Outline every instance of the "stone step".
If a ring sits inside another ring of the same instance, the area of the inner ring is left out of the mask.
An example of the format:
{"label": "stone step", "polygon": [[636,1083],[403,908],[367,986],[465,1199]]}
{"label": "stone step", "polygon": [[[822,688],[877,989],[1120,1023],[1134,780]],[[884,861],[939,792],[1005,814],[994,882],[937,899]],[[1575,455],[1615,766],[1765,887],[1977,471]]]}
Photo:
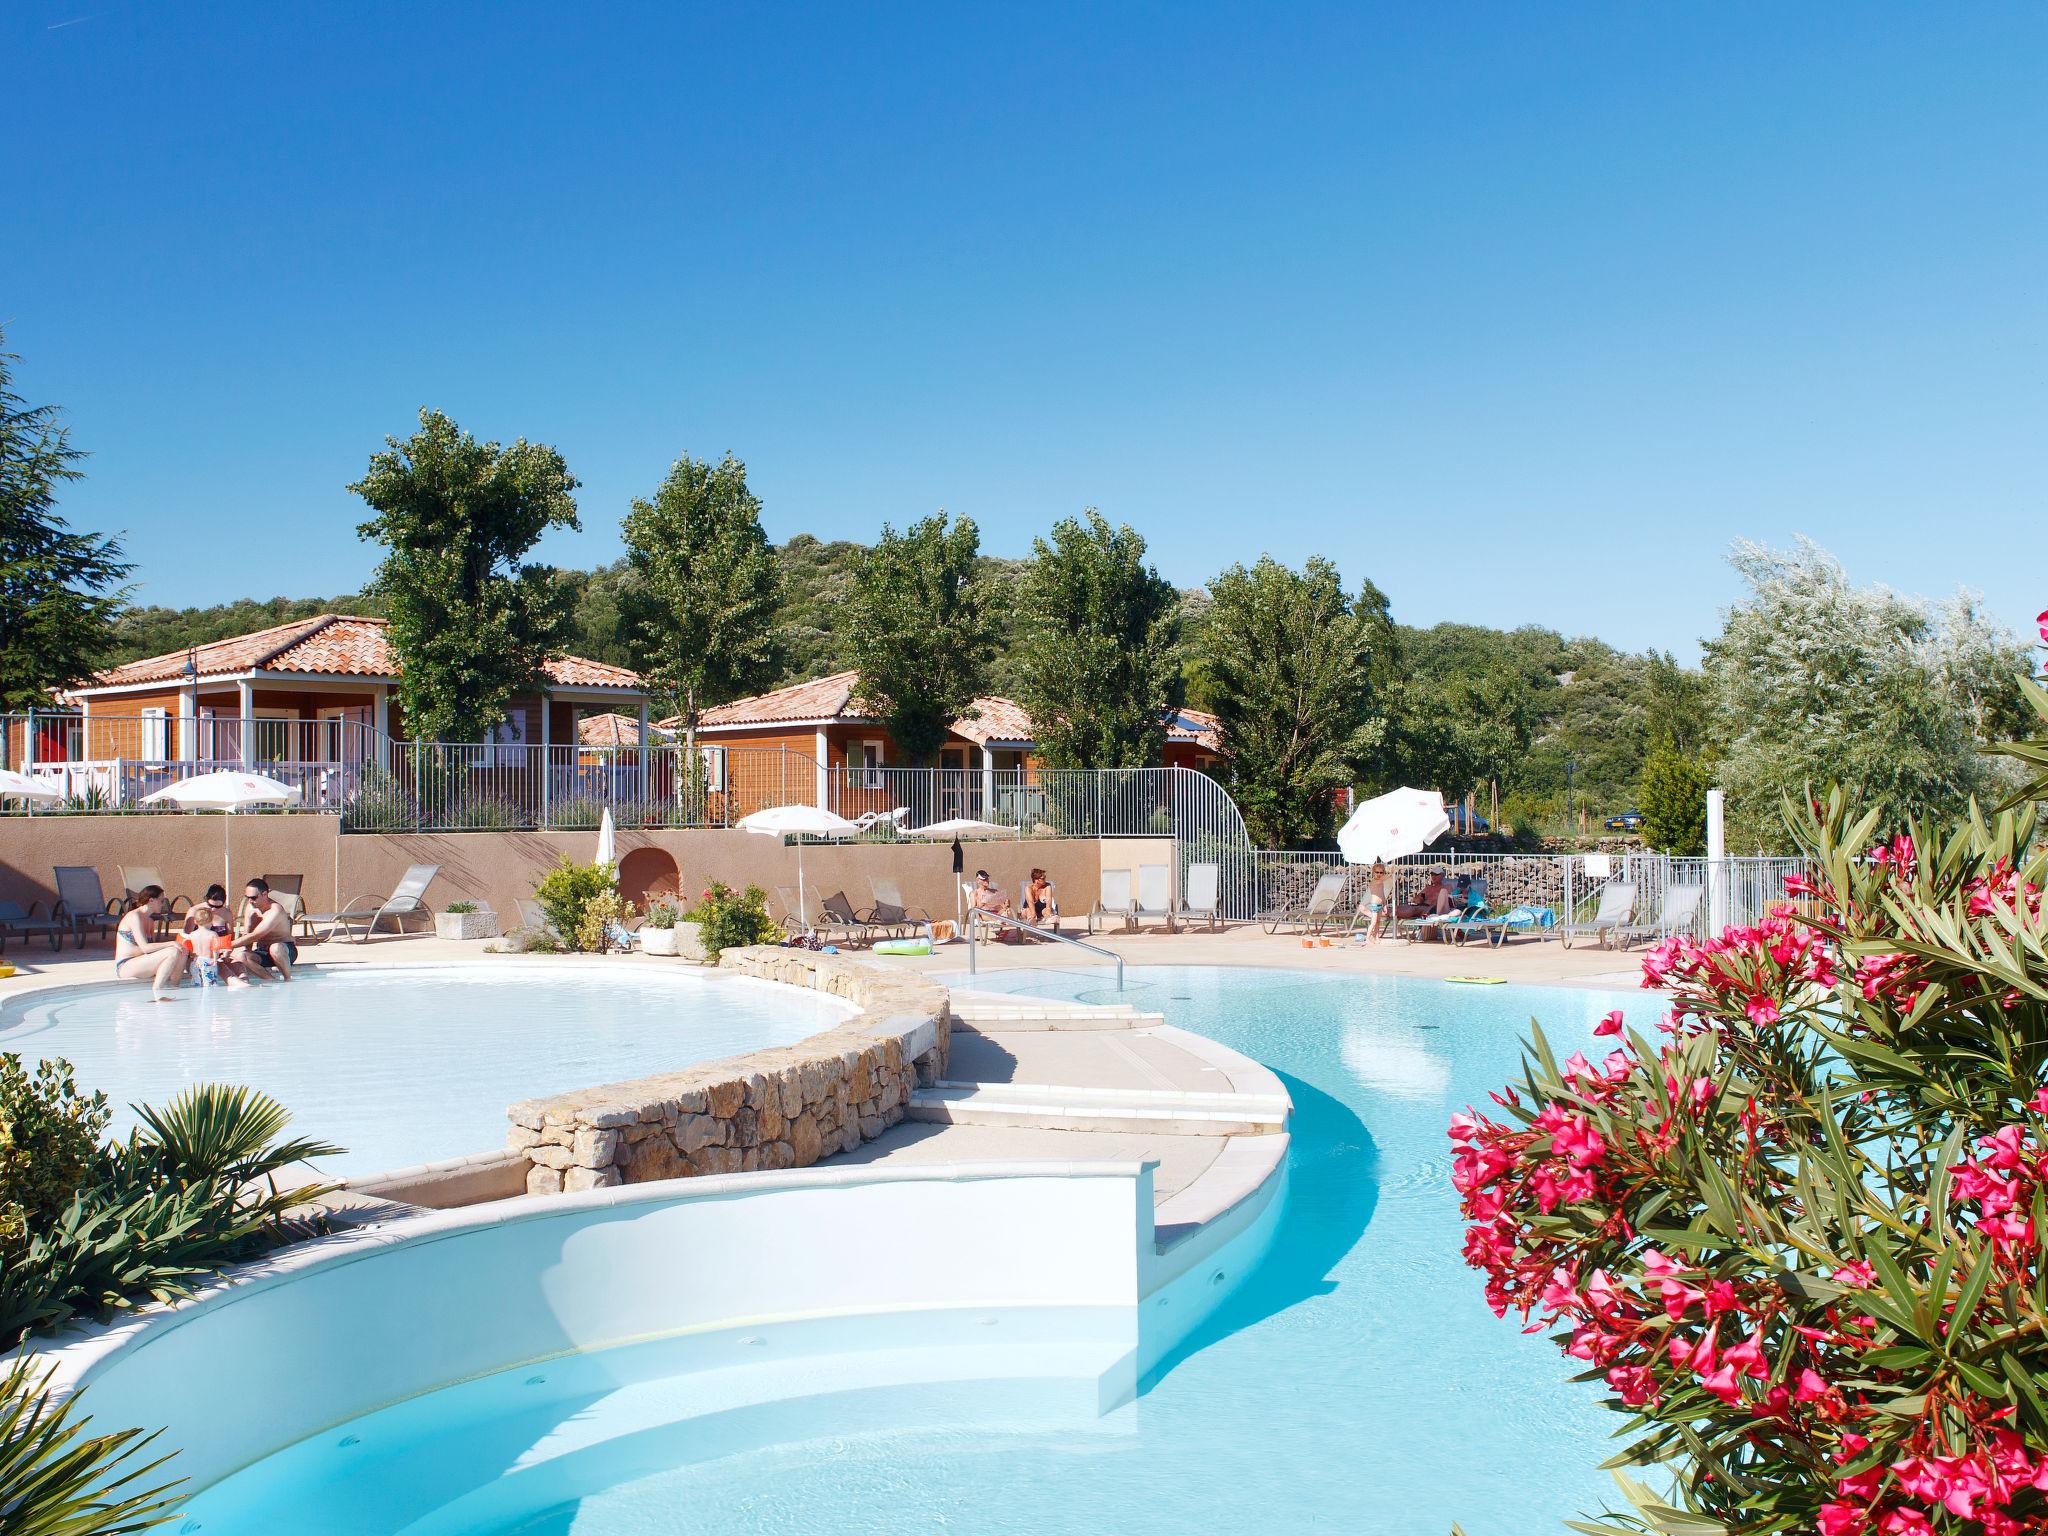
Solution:
{"label": "stone step", "polygon": [[948,1124],[1003,1126],[1032,1129],[1114,1132],[1147,1131],[1163,1134],[1224,1137],[1268,1134],[1284,1130],[1289,1106],[1284,1096],[1135,1089],[1079,1088],[1059,1085],[944,1081],[912,1093],[907,1112],[909,1119]]}
{"label": "stone step", "polygon": [[956,996],[950,1008],[955,1024],[964,1024],[983,1032],[1135,1030],[1160,1026],[1165,1022],[1164,1014],[1140,1012],[1126,1006],[1103,1007],[1025,1002],[1018,1006],[999,1007],[981,1003],[963,1003]]}

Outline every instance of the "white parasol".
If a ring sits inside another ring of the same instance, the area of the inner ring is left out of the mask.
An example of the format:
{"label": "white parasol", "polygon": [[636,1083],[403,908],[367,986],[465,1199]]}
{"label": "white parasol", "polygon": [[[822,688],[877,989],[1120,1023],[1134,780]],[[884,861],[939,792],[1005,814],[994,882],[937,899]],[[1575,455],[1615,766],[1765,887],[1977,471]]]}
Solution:
{"label": "white parasol", "polygon": [[609,804],[603,810],[597,839],[596,862],[600,864],[616,865],[615,826]]}
{"label": "white parasol", "polygon": [[[738,829],[754,834],[779,837],[790,836],[855,837],[861,830],[857,824],[830,811],[812,805],[790,804],[761,810],[740,818],[735,824]],[[797,921],[807,923],[803,865],[803,848],[800,842],[797,846],[799,873],[799,884]]]}
{"label": "white parasol", "polygon": [[1449,829],[1449,822],[1440,793],[1401,787],[1359,805],[1338,834],[1338,847],[1349,863],[1366,864],[1420,852]]}
{"label": "white parasol", "polygon": [[[257,806],[283,806],[295,804],[301,797],[300,789],[260,774],[230,770],[204,774],[176,782],[143,798],[145,803],[169,802],[187,810],[214,810],[231,813]],[[224,887],[233,885],[229,853],[229,822],[223,821]]]}
{"label": "white parasol", "polygon": [[0,769],[0,799],[16,798],[34,801],[61,801],[64,797],[63,792],[48,783],[12,770]]}

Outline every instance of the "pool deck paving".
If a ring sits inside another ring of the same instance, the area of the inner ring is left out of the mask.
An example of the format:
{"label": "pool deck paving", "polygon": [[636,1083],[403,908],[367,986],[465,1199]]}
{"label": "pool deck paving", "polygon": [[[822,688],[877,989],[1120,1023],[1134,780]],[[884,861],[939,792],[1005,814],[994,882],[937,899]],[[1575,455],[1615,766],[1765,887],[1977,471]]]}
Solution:
{"label": "pool deck paving", "polygon": [[[977,990],[964,946],[951,945],[928,957],[872,957],[874,966],[923,972],[950,987],[957,1017],[949,1078],[914,1095],[908,1119],[833,1162],[848,1165],[1120,1160],[1151,1161],[1162,1243],[1228,1209],[1271,1176],[1285,1154],[1286,1093],[1265,1068],[1131,1006],[1058,1004]],[[1547,942],[1457,946],[1389,941],[1367,946],[1334,936],[1327,946],[1242,925],[1221,931],[1110,933],[1088,939],[1133,965],[1249,965],[1341,974],[1429,977],[1494,976],[1529,985],[1607,988],[1640,984],[1640,956]],[[368,965],[428,966],[488,961],[482,945],[418,934],[306,945],[302,970]],[[0,1001],[53,985],[112,980],[111,945],[59,952],[10,944],[6,957],[21,973],[0,981]],[[1108,968],[1110,962],[1067,944],[981,945],[979,970]],[[638,968],[679,962],[632,955],[616,962]]]}

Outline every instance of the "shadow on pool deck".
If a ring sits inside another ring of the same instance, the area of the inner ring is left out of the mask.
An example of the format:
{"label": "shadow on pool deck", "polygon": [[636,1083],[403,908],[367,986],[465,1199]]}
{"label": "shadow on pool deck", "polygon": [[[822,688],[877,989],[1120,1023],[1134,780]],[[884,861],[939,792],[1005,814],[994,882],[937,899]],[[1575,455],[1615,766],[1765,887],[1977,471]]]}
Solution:
{"label": "shadow on pool deck", "polygon": [[1140,1385],[1141,1396],[1191,1355],[1314,1296],[1326,1295],[1336,1287],[1328,1274],[1361,1238],[1377,1207],[1379,1151],[1362,1119],[1345,1103],[1293,1075],[1278,1073],[1293,1101],[1286,1204],[1271,1247],[1213,1315],[1161,1359]]}

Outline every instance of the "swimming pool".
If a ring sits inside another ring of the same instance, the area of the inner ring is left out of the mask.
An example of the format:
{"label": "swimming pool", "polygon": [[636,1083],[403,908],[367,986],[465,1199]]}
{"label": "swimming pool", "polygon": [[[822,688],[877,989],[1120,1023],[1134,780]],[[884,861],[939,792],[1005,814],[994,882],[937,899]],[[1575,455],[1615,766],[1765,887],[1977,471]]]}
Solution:
{"label": "swimming pool", "polygon": [[[175,1530],[242,1536],[290,1518],[303,1530],[549,1536],[943,1531],[1041,1536],[1107,1531],[1147,1536],[1241,1530],[1442,1535],[1455,1520],[1472,1536],[1548,1532],[1612,1496],[1600,1464],[1616,1424],[1548,1342],[1492,1318],[1463,1265],[1444,1127],[1450,1113],[1509,1079],[1532,1014],[1563,1051],[1593,1045],[1592,1024],[1613,1006],[1648,1014],[1648,996],[1239,969],[1141,968],[1122,997],[1265,1062],[1283,1075],[1295,1105],[1286,1197],[1277,1231],[1203,1324],[1172,1349],[1138,1397],[1103,1414],[1077,1401],[1071,1379],[1087,1376],[1089,1338],[1025,1312],[975,1311],[931,1325],[900,1312],[638,1342],[485,1377],[341,1424],[218,1485]],[[1089,1001],[1116,1000],[1101,978],[1039,971],[978,978],[977,986]],[[780,1392],[755,1380],[771,1365],[790,1373]],[[937,1226],[965,1235],[977,1203]],[[699,1417],[752,1392],[743,1410]]]}
{"label": "swimming pool", "polygon": [[[1117,1533],[1130,1536],[1246,1531],[1442,1536],[1456,1520],[1470,1536],[1533,1536],[1612,1499],[1611,1477],[1599,1469],[1617,1422],[1548,1341],[1493,1318],[1459,1256],[1462,1232],[1449,1182],[1448,1115],[1510,1080],[1532,1014],[1563,1053],[1593,1045],[1592,1025],[1612,1007],[1648,1015],[1649,996],[1226,968],[1133,969],[1124,999],[1241,1051],[1280,1072],[1295,1102],[1287,1204],[1273,1248],[1142,1396],[1110,1416],[1119,1434],[1019,1430],[1003,1424],[1001,1402],[984,1403],[992,1437],[972,1417],[944,1429],[866,1431],[851,1422],[829,1436],[710,1461],[628,1483],[518,1527],[522,1536],[649,1536],[656,1533],[872,1532]],[[1101,976],[1020,972],[976,978],[975,986],[1098,1003],[1119,999]]]}
{"label": "swimming pool", "polygon": [[322,1166],[339,1175],[360,1175],[493,1150],[505,1144],[507,1106],[525,1098],[656,1073],[767,1046],[791,1044],[848,1017],[850,1006],[820,994],[710,972],[594,962],[509,960],[438,967],[309,968],[288,984],[184,990],[160,1005],[141,986],[91,986],[31,995],[0,1010],[0,1052],[69,1059],[82,1089],[105,1091],[116,1113],[111,1129],[118,1136],[135,1124],[131,1103],[164,1103],[185,1085],[205,1081],[243,1084],[269,1093],[293,1113],[293,1133],[322,1137],[347,1151]]}

